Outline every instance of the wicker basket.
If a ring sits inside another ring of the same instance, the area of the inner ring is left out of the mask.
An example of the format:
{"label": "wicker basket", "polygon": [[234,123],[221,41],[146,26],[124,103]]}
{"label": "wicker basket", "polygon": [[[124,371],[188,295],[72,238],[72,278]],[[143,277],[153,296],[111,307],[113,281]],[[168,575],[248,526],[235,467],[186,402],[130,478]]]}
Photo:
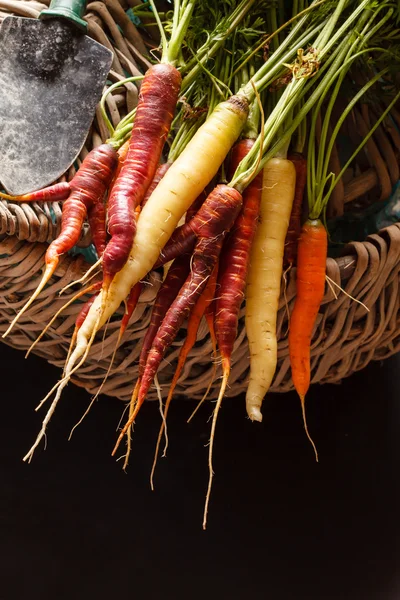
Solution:
{"label": "wicker basket", "polygon": [[[372,360],[385,359],[400,349],[399,281],[400,277],[400,224],[395,224],[377,234],[371,235],[363,242],[355,242],[348,245],[339,259],[327,259],[327,275],[338,285],[365,305],[369,310],[328,284],[315,329],[312,346],[312,382],[334,383],[367,365]],[[47,245],[59,232],[61,211],[59,203],[45,204],[16,204],[0,201],[0,333],[4,332],[13,316],[24,304],[36,286],[42,272]],[[379,127],[357,160],[357,165],[335,189],[330,208],[330,217],[343,214],[345,204],[352,202],[360,206],[372,199],[386,199],[399,176],[400,137],[395,127]],[[110,78],[113,82],[125,78],[127,72],[135,75],[144,64],[135,48],[137,33],[118,0],[89,3],[87,18],[90,36],[114,50],[114,59]],[[140,300],[116,355],[113,369],[103,389],[105,394],[129,401],[137,371],[137,364],[143,335],[149,323],[152,304],[160,284],[160,276],[154,271]],[[21,319],[5,342],[23,351],[28,348],[54,314],[76,291],[72,290],[60,297],[58,293],[68,283],[78,278],[88,268],[82,256],[64,256],[52,281]],[[202,322],[197,342],[190,354],[175,394],[195,398],[202,398],[212,373],[211,346],[206,327]],[[85,365],[73,378],[73,382],[93,393],[97,391],[107,371],[117,338],[121,312],[108,324],[106,336],[100,331]],[[84,297],[64,310],[35,349],[35,353],[61,368],[66,357],[76,315]],[[292,389],[288,352],[286,300],[282,294],[278,317],[279,363],[271,391],[284,392]],[[227,395],[233,396],[245,390],[248,371],[248,351],[242,310],[238,335],[233,356],[233,366]],[[108,105],[114,125],[137,103],[137,87],[128,83],[121,91],[108,97]],[[9,11],[25,16],[37,17],[44,4],[14,0],[0,0],[0,19]],[[159,383],[170,384],[180,344],[184,334],[182,330],[159,370]],[[92,147],[104,141],[109,136],[98,112],[95,121],[81,154],[81,160]],[[365,107],[351,115],[357,127],[348,131],[355,143],[375,118]],[[289,313],[293,305],[296,273],[293,268],[287,282],[286,297]],[[90,242],[90,232],[86,228],[79,243],[86,247]],[[332,158],[331,169],[337,173],[340,169],[337,151]],[[215,397],[220,383],[216,378],[210,397]],[[72,167],[65,177],[70,178],[75,171]],[[155,389],[148,398],[155,398]]]}

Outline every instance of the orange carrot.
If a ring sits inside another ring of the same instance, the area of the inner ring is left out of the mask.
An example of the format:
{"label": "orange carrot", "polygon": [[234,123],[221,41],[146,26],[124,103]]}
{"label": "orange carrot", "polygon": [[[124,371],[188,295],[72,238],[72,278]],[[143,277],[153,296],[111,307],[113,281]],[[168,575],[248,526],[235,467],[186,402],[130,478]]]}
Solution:
{"label": "orange carrot", "polygon": [[293,383],[300,398],[305,429],[307,436],[312,444],[318,461],[317,452],[308,432],[305,415],[305,397],[310,385],[310,350],[312,335],[317,315],[324,295],[326,268],[327,246],[327,231],[319,219],[309,220],[303,225],[298,246],[297,271],[297,293],[294,307],[291,317],[289,333],[289,349]]}

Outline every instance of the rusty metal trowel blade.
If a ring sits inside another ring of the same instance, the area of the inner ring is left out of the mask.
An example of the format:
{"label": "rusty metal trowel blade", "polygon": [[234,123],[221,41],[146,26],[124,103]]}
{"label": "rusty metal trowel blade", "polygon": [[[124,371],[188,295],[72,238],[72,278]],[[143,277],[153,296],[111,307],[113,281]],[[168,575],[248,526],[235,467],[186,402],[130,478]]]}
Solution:
{"label": "rusty metal trowel blade", "polygon": [[76,31],[62,19],[42,20],[6,16],[0,30],[0,182],[9,194],[18,195],[39,189],[53,182],[67,170],[81,150],[89,129],[111,65],[112,53],[100,44]]}

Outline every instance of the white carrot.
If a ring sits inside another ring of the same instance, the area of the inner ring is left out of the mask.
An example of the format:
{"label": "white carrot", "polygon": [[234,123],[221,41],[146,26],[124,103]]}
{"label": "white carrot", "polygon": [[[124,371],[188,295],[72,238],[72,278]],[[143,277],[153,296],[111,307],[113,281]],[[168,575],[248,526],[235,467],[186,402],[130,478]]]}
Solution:
{"label": "white carrot", "polygon": [[246,398],[247,413],[251,420],[262,421],[262,415],[260,410],[263,399],[269,388],[276,370],[277,354],[276,323],[282,273],[284,245],[290,217],[295,188],[295,168],[291,161],[281,158],[273,158],[266,163],[263,173],[263,186],[260,210],[260,220],[252,247],[246,293],[246,316],[245,321],[250,353],[250,375]]}

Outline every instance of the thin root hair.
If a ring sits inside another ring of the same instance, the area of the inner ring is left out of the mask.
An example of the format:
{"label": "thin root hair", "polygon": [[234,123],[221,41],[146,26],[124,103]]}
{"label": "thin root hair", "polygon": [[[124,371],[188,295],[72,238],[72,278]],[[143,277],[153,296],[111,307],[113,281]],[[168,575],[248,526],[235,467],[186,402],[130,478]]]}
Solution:
{"label": "thin root hair", "polygon": [[329,282],[338,288],[343,293],[348,297],[355,302],[359,304],[368,312],[370,312],[370,309],[361,301],[356,298],[355,298],[345,291],[342,287],[329,277],[326,274],[326,278],[328,282],[329,284]]}

